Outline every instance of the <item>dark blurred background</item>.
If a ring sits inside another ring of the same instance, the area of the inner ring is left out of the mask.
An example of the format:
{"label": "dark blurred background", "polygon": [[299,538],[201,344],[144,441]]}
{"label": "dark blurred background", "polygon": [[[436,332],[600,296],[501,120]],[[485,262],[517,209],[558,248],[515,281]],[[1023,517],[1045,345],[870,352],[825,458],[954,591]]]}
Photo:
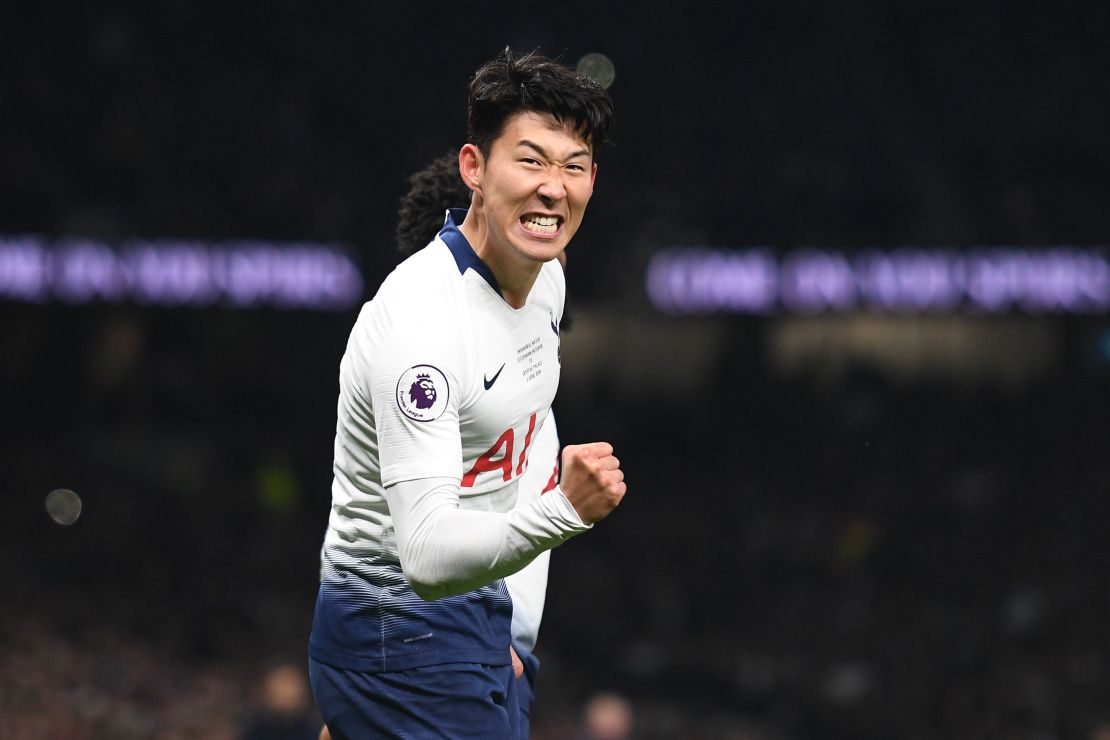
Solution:
{"label": "dark blurred background", "polygon": [[[1101,247],[1110,233],[1110,62],[1107,3],[795,2],[589,7],[405,3],[30,3],[9,10],[0,29],[0,237],[85,238],[116,246],[137,239],[339,243],[363,272],[366,300],[398,259],[392,231],[408,175],[465,139],[465,84],[475,68],[507,45],[576,60],[597,51],[615,64],[616,143],[600,153],[595,200],[569,255],[568,284],[575,325],[564,337],[562,391],[556,407],[564,442],[611,439],[627,471],[631,494],[610,520],[555,553],[538,655],[543,662],[534,717],[536,738],[606,737],[597,716],[631,714],[631,736],[646,738],[1099,738],[1110,736],[1110,540],[1106,535],[1110,486],[1110,319],[1105,314],[944,312],[668,316],[651,307],[643,283],[651,255],[674,246],[864,249],[920,245],[960,251],[987,245]],[[0,297],[0,738],[240,738],[275,711],[268,677],[288,663],[302,670],[328,506],[338,363],[358,306],[337,310],[153,306],[126,299],[79,302]],[[57,525],[43,507],[48,492],[73,489],[84,506],[75,524]]]}

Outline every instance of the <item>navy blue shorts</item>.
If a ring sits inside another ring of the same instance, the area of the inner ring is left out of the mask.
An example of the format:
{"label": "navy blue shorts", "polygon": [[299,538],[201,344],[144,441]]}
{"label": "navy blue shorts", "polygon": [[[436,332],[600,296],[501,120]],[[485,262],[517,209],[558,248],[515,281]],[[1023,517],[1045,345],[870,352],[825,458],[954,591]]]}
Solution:
{"label": "navy blue shorts", "polygon": [[538,663],[534,656],[521,654],[526,674],[517,680],[510,665],[498,666],[470,663],[451,663],[391,672],[370,673],[340,669],[309,658],[309,671],[313,692],[320,712],[334,740],[362,740],[366,738],[499,738],[523,740],[528,736],[533,685]]}

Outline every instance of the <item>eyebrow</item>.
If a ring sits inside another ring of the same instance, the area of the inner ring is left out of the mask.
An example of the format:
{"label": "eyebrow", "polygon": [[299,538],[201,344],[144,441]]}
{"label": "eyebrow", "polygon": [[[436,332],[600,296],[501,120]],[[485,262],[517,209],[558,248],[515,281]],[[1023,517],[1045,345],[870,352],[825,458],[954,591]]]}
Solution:
{"label": "eyebrow", "polygon": [[[546,159],[550,158],[548,154],[543,147],[529,140],[525,139],[517,143],[518,147],[523,146],[528,147],[536,151],[542,157]],[[590,156],[590,151],[587,147],[570,153],[566,159],[568,160],[583,156]]]}

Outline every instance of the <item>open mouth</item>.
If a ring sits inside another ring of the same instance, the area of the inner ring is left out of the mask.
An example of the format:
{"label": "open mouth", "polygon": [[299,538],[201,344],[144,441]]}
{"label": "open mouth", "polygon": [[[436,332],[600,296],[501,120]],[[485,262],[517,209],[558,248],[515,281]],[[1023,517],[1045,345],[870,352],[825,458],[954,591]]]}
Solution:
{"label": "open mouth", "polygon": [[545,216],[530,214],[521,217],[520,222],[523,228],[532,233],[543,235],[550,235],[557,232],[562,222],[562,218],[558,216]]}

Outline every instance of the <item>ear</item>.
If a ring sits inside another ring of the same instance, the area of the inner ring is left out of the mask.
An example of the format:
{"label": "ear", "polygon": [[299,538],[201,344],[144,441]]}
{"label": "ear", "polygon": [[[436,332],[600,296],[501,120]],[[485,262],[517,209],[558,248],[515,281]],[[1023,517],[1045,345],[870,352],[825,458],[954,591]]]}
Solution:
{"label": "ear", "polygon": [[593,162],[591,172],[591,189],[594,184],[596,179],[597,171],[598,167],[596,163]]}
{"label": "ear", "polygon": [[468,143],[462,147],[459,153],[459,171],[464,184],[471,190],[475,192],[481,192],[481,182],[484,169],[484,159],[480,150],[474,145]]}

